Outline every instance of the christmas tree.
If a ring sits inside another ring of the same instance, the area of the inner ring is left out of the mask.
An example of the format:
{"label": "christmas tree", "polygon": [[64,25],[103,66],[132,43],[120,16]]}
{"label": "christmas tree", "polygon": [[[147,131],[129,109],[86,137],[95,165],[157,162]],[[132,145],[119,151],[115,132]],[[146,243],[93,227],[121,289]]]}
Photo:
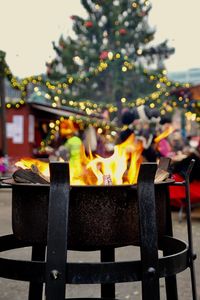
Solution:
{"label": "christmas tree", "polygon": [[77,76],[84,79],[74,83],[70,88],[66,90],[65,98],[82,99],[90,99],[97,102],[110,103],[116,103],[120,112],[121,99],[128,101],[144,96],[156,90],[154,85],[157,84],[144,75],[144,68],[148,69],[153,66],[155,70],[163,69],[165,59],[169,57],[175,50],[167,46],[167,40],[153,48],[152,41],[154,38],[155,30],[151,28],[148,23],[148,17],[151,7],[149,0],[82,0],[81,2],[88,14],[86,20],[76,15],[71,16],[73,23],[73,29],[76,37],[74,39],[69,37],[65,38],[61,37],[58,44],[54,46],[57,56],[48,66],[48,76],[53,80],[61,80],[67,76],[73,78]]}

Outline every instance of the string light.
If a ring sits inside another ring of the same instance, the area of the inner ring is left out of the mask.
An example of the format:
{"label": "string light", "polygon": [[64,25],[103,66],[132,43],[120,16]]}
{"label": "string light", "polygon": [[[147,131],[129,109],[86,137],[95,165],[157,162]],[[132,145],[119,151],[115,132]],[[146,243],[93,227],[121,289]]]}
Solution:
{"label": "string light", "polygon": [[[126,72],[134,67],[134,63],[129,61],[127,55],[123,56],[119,53],[114,54],[111,50],[108,54],[108,59],[105,61],[100,60],[99,64],[90,72],[85,74],[81,74],[81,76],[69,76],[66,78],[56,82],[46,80],[45,76],[32,76],[19,80],[13,76],[7,64],[4,70],[5,74],[9,81],[12,87],[21,91],[21,96],[18,102],[10,100],[6,101],[6,108],[10,109],[12,107],[19,108],[27,102],[25,100],[27,96],[27,88],[28,84],[38,85],[34,87],[34,92],[36,92],[38,97],[42,96],[46,99],[52,102],[51,106],[56,108],[59,103],[72,106],[77,107],[79,101],[60,99],[59,95],[60,95],[72,84],[76,81],[78,82],[85,81],[89,81],[93,76],[98,75],[99,71],[102,72],[108,68],[115,59],[120,59],[123,61],[122,72]],[[147,103],[151,107],[156,104],[149,101],[156,100],[158,104],[162,101],[158,98],[161,96],[164,96],[169,99],[170,94],[165,88],[165,86],[170,88],[175,87],[182,87],[189,88],[191,84],[187,83],[181,84],[177,82],[170,81],[166,76],[167,72],[165,69],[161,71],[161,74],[154,74],[146,69],[144,69],[142,74],[150,80],[157,81],[156,87],[159,91],[153,93],[146,97],[130,101],[131,100],[127,101],[127,107],[132,107]],[[86,102],[84,101],[80,107],[80,109],[85,111],[89,116],[93,113],[100,112],[101,114],[103,108],[107,108],[110,113],[117,112],[117,107],[111,104],[95,104],[87,100]],[[186,108],[190,107],[194,109],[198,106],[198,103],[193,103],[189,106],[190,99],[186,97],[184,100],[181,95],[178,99],[179,102],[184,102],[182,107]],[[39,86],[44,86],[50,91],[43,94],[40,90]],[[168,111],[175,107],[175,102],[172,102],[170,106],[168,107]],[[57,94],[52,98],[51,94],[53,90]],[[161,105],[162,114],[164,112]],[[143,50],[138,49],[139,53]],[[168,99],[169,103],[172,100]],[[198,116],[195,117],[198,119]],[[90,107],[90,109],[86,108]]]}

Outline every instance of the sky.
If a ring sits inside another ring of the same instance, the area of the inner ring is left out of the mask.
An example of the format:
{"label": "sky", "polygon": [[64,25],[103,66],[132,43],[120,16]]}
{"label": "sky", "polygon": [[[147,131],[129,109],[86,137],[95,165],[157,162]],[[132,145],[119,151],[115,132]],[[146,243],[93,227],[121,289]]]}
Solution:
{"label": "sky", "polygon": [[[15,76],[22,77],[44,73],[46,69],[45,63],[56,57],[52,45],[52,41],[57,42],[62,33],[64,36],[72,34],[72,21],[69,17],[74,14],[84,17],[86,14],[79,0],[19,0],[15,1],[11,0],[0,0],[1,13],[0,24],[0,50],[6,51],[6,60],[11,70]],[[153,7],[149,16],[149,24],[158,31],[156,31],[154,43],[155,45],[167,39],[169,45],[176,48],[175,54],[165,61],[168,72],[180,71],[200,67],[200,45],[199,36],[200,20],[199,16],[200,6],[200,0],[150,0]]]}

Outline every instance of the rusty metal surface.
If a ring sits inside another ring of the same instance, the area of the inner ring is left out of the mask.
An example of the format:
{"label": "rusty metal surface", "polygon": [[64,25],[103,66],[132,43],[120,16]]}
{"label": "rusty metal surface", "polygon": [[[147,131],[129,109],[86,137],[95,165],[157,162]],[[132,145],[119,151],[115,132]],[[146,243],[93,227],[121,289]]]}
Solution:
{"label": "rusty metal surface", "polygon": [[[78,249],[82,250],[95,249],[99,249],[110,246],[117,247],[139,243],[139,234],[137,192],[136,186],[73,186],[70,191],[69,221],[68,242],[68,249]],[[14,234],[18,239],[34,243],[46,243],[48,211],[49,185],[44,185],[12,184],[12,226]],[[156,206],[156,210],[159,234],[163,234],[165,230],[166,219],[165,212],[165,207],[167,194],[166,190],[169,183],[155,184]]]}

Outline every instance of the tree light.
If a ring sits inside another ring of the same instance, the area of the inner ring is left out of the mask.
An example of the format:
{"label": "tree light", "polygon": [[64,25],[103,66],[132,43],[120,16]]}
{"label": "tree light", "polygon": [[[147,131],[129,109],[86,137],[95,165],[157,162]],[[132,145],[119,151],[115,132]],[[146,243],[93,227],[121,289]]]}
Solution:
{"label": "tree light", "polygon": [[143,51],[141,50],[143,49],[138,49],[137,52],[138,55],[141,55]]}
{"label": "tree light", "polygon": [[108,59],[111,60],[113,59],[113,52],[109,51],[108,54]]}
{"label": "tree light", "polygon": [[133,8],[137,8],[138,4],[135,2],[133,2],[132,5]]}

